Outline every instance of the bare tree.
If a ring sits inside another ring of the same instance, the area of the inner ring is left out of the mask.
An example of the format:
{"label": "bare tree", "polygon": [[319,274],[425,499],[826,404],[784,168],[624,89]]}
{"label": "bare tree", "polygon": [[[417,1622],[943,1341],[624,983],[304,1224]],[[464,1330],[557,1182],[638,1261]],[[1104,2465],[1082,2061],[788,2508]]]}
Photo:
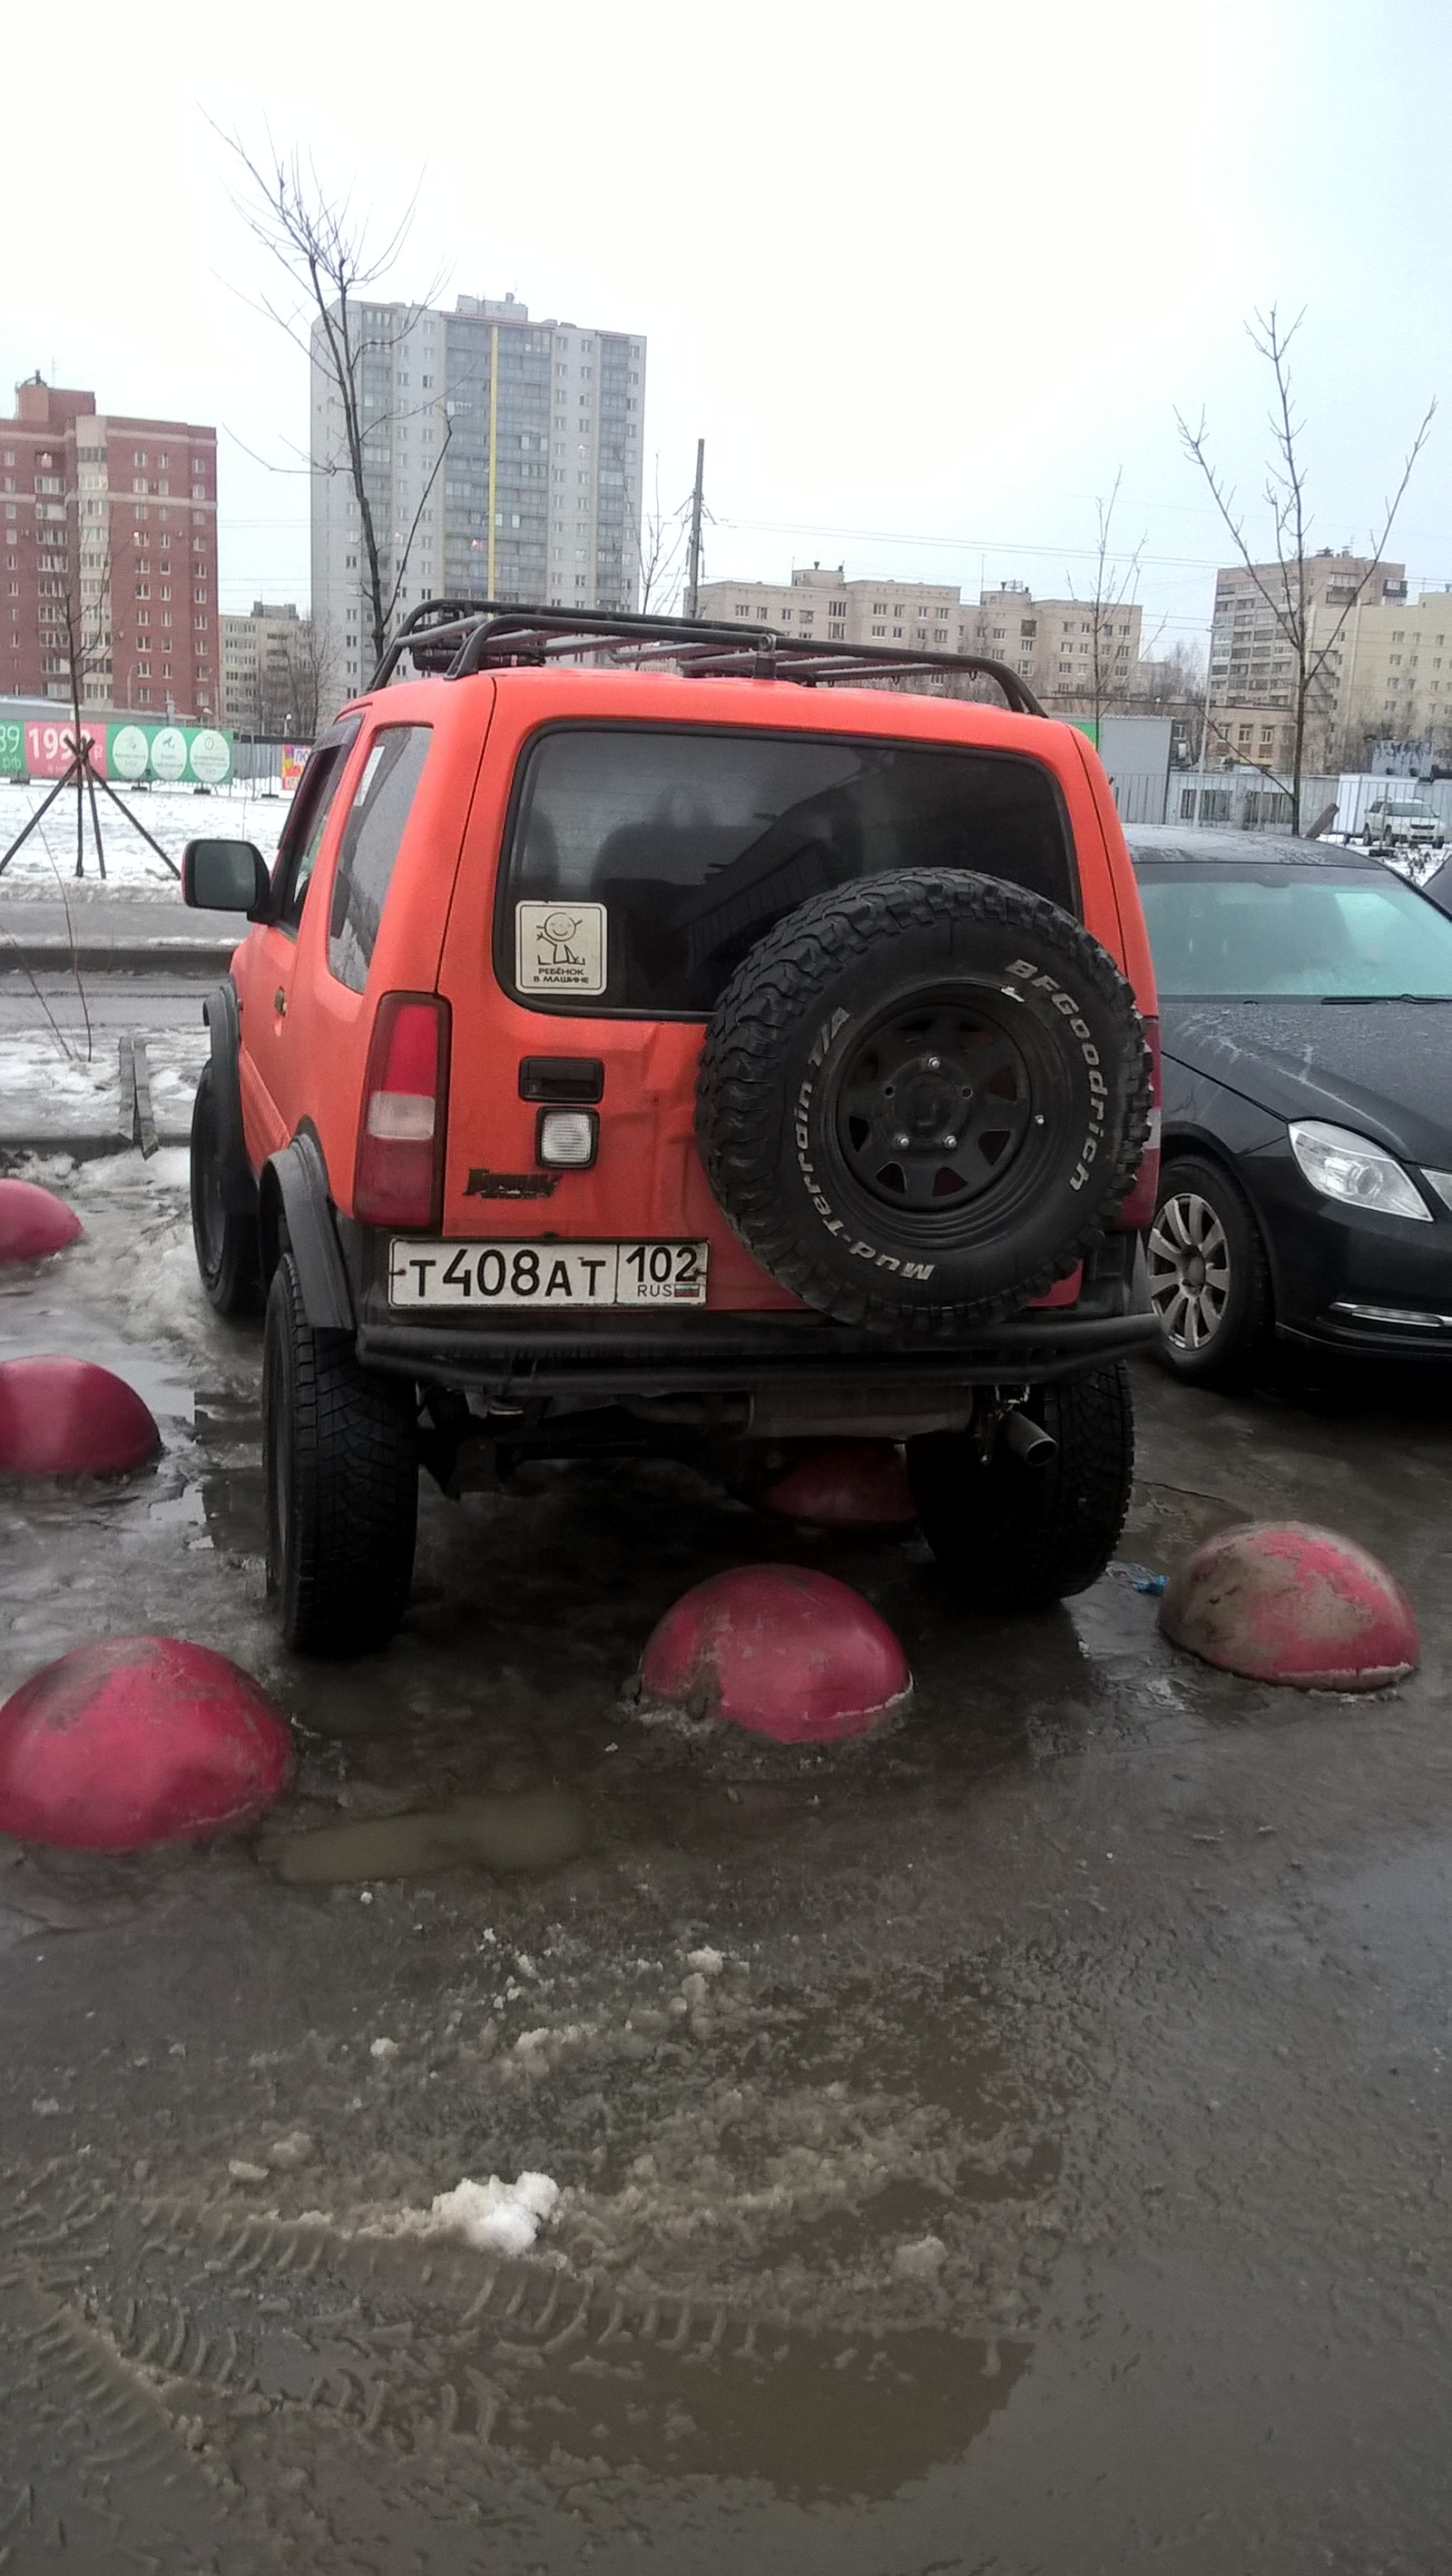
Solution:
{"label": "bare tree", "polygon": [[315,609],[309,617],[300,620],[296,636],[288,639],[286,667],[290,691],[290,722],[294,739],[310,743],[316,738],[325,716],[325,705],[336,655],[331,621]]}
{"label": "bare tree", "polygon": [[661,505],[658,455],[654,466],[654,495],[651,507],[640,514],[631,511],[640,595],[640,613],[670,613],[678,601],[690,506],[689,498],[672,512],[665,511]]}
{"label": "bare tree", "polygon": [[[234,202],[252,234],[292,283],[297,301],[287,310],[264,296],[260,307],[321,370],[329,391],[321,427],[315,422],[307,470],[312,475],[346,477],[357,510],[361,548],[360,591],[376,660],[384,650],[426,504],[443,471],[451,425],[442,393],[416,407],[373,398],[367,362],[388,357],[405,342],[440,284],[436,279],[421,302],[408,305],[400,326],[366,323],[366,300],[395,264],[409,236],[416,199],[381,245],[370,246],[366,222],[355,216],[350,199],[330,199],[312,165],[269,148],[266,158],[253,157],[236,135],[222,135],[245,172],[245,184]],[[390,454],[397,424],[425,415],[441,424],[439,451],[407,530],[379,531],[372,484]]]}
{"label": "bare tree", "polygon": [[[1125,615],[1137,587],[1143,546],[1143,538],[1123,564],[1116,563],[1111,554],[1111,530],[1123,475],[1119,468],[1108,498],[1096,498],[1097,539],[1094,560],[1094,585],[1091,598],[1083,604],[1089,609],[1091,633],[1091,704],[1097,740],[1103,715],[1114,707],[1127,706],[1135,692],[1135,662],[1125,651],[1122,667],[1120,650],[1132,621]],[[1077,597],[1070,579],[1070,597]]]}
{"label": "bare tree", "polygon": [[1317,631],[1306,552],[1312,529],[1303,450],[1304,421],[1295,403],[1288,354],[1305,314],[1283,327],[1275,304],[1246,327],[1252,344],[1271,370],[1274,388],[1268,420],[1273,445],[1263,492],[1272,523],[1275,562],[1264,566],[1254,560],[1231,488],[1212,464],[1207,451],[1205,414],[1193,429],[1177,411],[1176,420],[1185,454],[1197,465],[1254,589],[1270,610],[1292,660],[1291,698],[1293,742],[1290,780],[1282,782],[1292,798],[1291,830],[1299,835],[1308,725],[1316,713],[1329,714],[1328,664],[1353,608],[1360,602],[1387,545],[1418,457],[1429,435],[1437,404],[1429,404],[1406,456],[1396,488],[1384,506],[1380,532],[1373,537],[1370,562],[1322,638]]}

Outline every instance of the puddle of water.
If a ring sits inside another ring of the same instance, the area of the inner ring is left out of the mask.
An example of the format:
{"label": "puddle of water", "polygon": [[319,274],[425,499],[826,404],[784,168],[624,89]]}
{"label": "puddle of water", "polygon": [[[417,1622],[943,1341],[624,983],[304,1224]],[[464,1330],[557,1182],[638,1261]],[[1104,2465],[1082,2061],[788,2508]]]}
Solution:
{"label": "puddle of water", "polygon": [[1141,1563],[1151,1573],[1170,1574],[1183,1557],[1219,1531],[1248,1522],[1253,1516],[1218,1496],[1157,1482],[1136,1483],[1119,1548],[1120,1557]]}
{"label": "puddle of water", "polygon": [[288,1885],[318,1885],[420,1877],[464,1866],[480,1866],[496,1874],[537,1873],[560,1867],[587,1848],[590,1822],[581,1803],[558,1792],[541,1793],[465,1798],[437,1811],[418,1811],[264,1838],[258,1856]]}

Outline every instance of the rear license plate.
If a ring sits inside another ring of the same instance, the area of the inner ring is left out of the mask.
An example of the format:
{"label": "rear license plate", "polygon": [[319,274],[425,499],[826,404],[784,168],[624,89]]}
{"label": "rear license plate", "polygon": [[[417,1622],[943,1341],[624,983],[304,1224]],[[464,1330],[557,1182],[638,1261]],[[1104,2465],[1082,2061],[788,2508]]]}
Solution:
{"label": "rear license plate", "polygon": [[390,1247],[389,1302],[393,1307],[524,1308],[562,1312],[588,1307],[704,1305],[709,1248],[707,1242],[531,1243],[437,1242],[394,1239]]}

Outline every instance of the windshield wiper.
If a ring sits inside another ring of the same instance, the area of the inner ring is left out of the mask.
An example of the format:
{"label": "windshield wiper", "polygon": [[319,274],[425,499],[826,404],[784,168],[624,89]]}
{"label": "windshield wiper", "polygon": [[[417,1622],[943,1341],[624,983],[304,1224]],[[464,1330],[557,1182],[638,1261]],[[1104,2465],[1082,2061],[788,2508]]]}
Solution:
{"label": "windshield wiper", "polygon": [[1387,1002],[1436,1004],[1452,1002],[1452,994],[1402,993],[1391,994],[1326,994],[1319,997],[1324,1005],[1362,1005]]}

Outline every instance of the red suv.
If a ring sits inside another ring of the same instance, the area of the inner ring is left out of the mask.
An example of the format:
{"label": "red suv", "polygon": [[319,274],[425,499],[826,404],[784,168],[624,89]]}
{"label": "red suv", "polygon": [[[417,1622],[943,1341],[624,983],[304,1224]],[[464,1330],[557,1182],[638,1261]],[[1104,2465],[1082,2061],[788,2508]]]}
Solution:
{"label": "red suv", "polygon": [[270,876],[250,844],[201,840],[186,852],[185,900],[253,923],[207,1009],[212,1041],[192,1128],[193,1224],[203,1285],[223,1314],[266,1304],[263,1407],[271,1583],[291,1645],[345,1655],[386,1641],[409,1596],[420,1465],[451,1495],[526,1458],[655,1445],[702,1454],[841,1435],[902,1440],[925,1535],[963,1598],[994,1607],[1039,1605],[1093,1581],[1118,1539],[1133,1461],[1126,1351],[1152,1337],[1139,1232],[1153,1210],[1157,1076],[1152,972],[1135,883],[1104,773],[1083,734],[1046,717],[1012,671],[973,657],[862,653],[691,621],[434,602],[412,613],[366,696],[345,709],[310,757]]}

